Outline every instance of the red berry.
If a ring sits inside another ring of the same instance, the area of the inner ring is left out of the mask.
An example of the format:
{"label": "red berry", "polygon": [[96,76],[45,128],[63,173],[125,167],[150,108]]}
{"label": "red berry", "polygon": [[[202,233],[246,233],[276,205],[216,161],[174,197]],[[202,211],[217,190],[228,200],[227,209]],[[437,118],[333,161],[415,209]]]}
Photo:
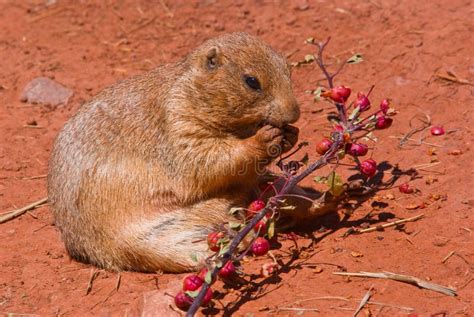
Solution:
{"label": "red berry", "polygon": [[189,275],[184,278],[183,283],[183,290],[186,291],[194,291],[201,287],[201,286],[203,283],[203,279],[201,279],[198,275],[194,274],[193,275]]}
{"label": "red berry", "polygon": [[223,236],[224,238],[224,233],[222,232],[212,232],[208,234],[207,242],[210,250],[216,252],[220,250],[220,245],[219,247],[218,242]]}
{"label": "red berry", "polygon": [[324,155],[331,147],[333,144],[333,142],[328,139],[323,139],[323,140],[319,142],[316,146],[316,150],[320,155]]}
{"label": "red berry", "polygon": [[439,136],[444,134],[445,132],[443,127],[441,126],[433,126],[431,129],[431,134],[435,136]]}
{"label": "red berry", "polygon": [[330,98],[337,102],[342,102],[342,103],[346,102],[349,97],[351,93],[351,89],[344,86],[340,86],[333,88],[331,91],[334,98],[332,97]]}
{"label": "red berry", "polygon": [[380,102],[380,107],[381,111],[385,114],[388,112],[390,103],[388,99],[383,99],[381,103]]}
{"label": "red berry", "polygon": [[180,309],[184,311],[187,311],[191,305],[193,301],[193,299],[191,298],[182,291],[180,291],[174,298],[175,305]]}
{"label": "red berry", "polygon": [[349,97],[351,93],[351,89],[343,86],[333,87],[330,91],[327,91],[320,95],[324,96],[322,97],[327,97],[331,99],[336,102],[343,103],[345,103]]}
{"label": "red berry", "polygon": [[270,248],[270,244],[268,240],[264,238],[261,237],[257,237],[253,243],[251,247],[251,250],[254,255],[259,256],[265,255],[268,252]]}
{"label": "red berry", "polygon": [[377,170],[377,163],[372,159],[368,159],[360,163],[360,171],[365,175],[369,177],[370,177],[374,176]]}
{"label": "red berry", "polygon": [[410,187],[408,183],[404,183],[399,186],[399,191],[402,193],[409,194],[414,192],[413,188]]}
{"label": "red berry", "polygon": [[360,92],[357,94],[357,98],[354,104],[355,107],[358,107],[360,112],[361,112],[365,111],[369,109],[371,104],[367,96],[364,94]]}
{"label": "red berry", "polygon": [[376,117],[376,121],[375,126],[377,129],[385,129],[391,126],[391,125],[393,121],[392,119],[383,115],[379,115]]}
{"label": "red berry", "polygon": [[266,203],[262,200],[255,200],[251,202],[248,208],[250,212],[256,213],[262,209],[266,206]]}
{"label": "red berry", "polygon": [[208,306],[213,297],[213,293],[211,288],[208,288],[201,304],[201,306]]}
{"label": "red berry", "polygon": [[233,265],[232,261],[228,261],[219,271],[218,274],[219,276],[225,278],[230,276],[234,274],[236,271],[234,264]]}
{"label": "red berry", "polygon": [[347,144],[346,147],[346,153],[350,154],[354,156],[363,156],[367,154],[368,150],[368,146],[364,144],[358,143],[354,143],[350,144]]}

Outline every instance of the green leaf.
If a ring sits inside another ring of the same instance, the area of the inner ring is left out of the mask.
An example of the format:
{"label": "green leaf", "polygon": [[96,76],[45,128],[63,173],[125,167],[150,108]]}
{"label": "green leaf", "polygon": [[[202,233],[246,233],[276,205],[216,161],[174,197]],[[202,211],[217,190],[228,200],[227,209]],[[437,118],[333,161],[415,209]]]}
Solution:
{"label": "green leaf", "polygon": [[229,250],[229,246],[228,244],[226,245],[219,250],[219,252],[218,256],[220,256],[227,252]]}
{"label": "green leaf", "polygon": [[201,290],[197,290],[193,291],[187,291],[184,293],[192,298],[196,298],[198,295],[200,291]]}
{"label": "green leaf", "polygon": [[270,239],[272,239],[273,235],[274,237],[275,231],[275,220],[273,219],[272,218],[269,222],[268,228],[267,232],[269,240]]}
{"label": "green leaf", "polygon": [[356,107],[350,115],[349,118],[350,121],[354,121],[354,117],[355,119],[359,114],[359,107]]}
{"label": "green leaf", "polygon": [[212,270],[210,269],[209,268],[205,276],[204,281],[208,284],[210,285],[212,282]]}
{"label": "green leaf", "polygon": [[237,222],[229,222],[229,226],[231,229],[238,230],[241,228],[242,224]]}
{"label": "green leaf", "polygon": [[228,237],[223,237],[221,238],[217,241],[217,245],[221,247],[229,243],[230,241]]}
{"label": "green leaf", "polygon": [[317,176],[312,179],[317,183],[320,183],[321,184],[326,182],[327,178],[328,177],[321,176]]}
{"label": "green leaf", "polygon": [[359,63],[363,61],[362,55],[358,53],[356,53],[356,54],[349,58],[346,62],[346,63],[351,64],[355,64]]}
{"label": "green leaf", "polygon": [[344,191],[343,182],[341,178],[336,172],[332,172],[329,176],[327,180],[327,185],[329,186],[329,190],[328,190],[332,195],[336,197],[341,195]]}
{"label": "green leaf", "polygon": [[234,207],[230,209],[229,214],[234,215],[240,211],[245,209],[241,207]]}
{"label": "green leaf", "polygon": [[313,93],[315,97],[314,98],[315,101],[319,101],[321,98],[321,93],[323,92],[323,88],[322,87],[318,87]]}

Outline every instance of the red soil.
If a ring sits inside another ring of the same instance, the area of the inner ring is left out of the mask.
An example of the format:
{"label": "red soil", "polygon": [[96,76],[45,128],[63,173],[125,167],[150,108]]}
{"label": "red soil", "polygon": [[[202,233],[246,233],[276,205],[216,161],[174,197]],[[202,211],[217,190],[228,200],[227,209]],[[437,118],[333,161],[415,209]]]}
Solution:
{"label": "red soil", "polygon": [[[405,169],[426,164],[412,185],[420,191],[416,194],[402,194],[395,188],[380,192],[357,208],[347,221],[342,221],[342,211],[322,218],[310,227],[315,243],[304,253],[310,258],[299,258],[276,277],[256,280],[257,286],[248,294],[244,290],[223,292],[211,313],[273,315],[277,307],[318,308],[321,316],[351,316],[364,294],[373,287],[372,301],[413,308],[421,316],[474,315],[474,242],[472,160],[471,149],[473,85],[474,81],[472,3],[468,0],[408,1],[323,1],[186,1],[137,1],[60,1],[47,7],[44,1],[2,1],[0,5],[0,106],[0,211],[8,211],[46,197],[45,175],[52,142],[63,124],[83,102],[108,85],[163,63],[177,60],[205,40],[223,32],[244,31],[258,35],[282,53],[291,54],[290,61],[300,60],[313,49],[302,42],[309,36],[321,39],[333,36],[328,52],[334,58],[344,58],[358,52],[364,54],[364,63],[346,68],[337,81],[359,91],[367,90],[374,82],[373,101],[389,96],[399,112],[392,128],[378,132],[373,158]],[[122,273],[120,289],[115,293],[117,274],[101,271],[88,296],[86,290],[93,267],[72,261],[65,251],[49,209],[43,207],[0,225],[0,314],[27,313],[48,316],[133,315],[145,292],[162,289],[182,279],[183,275]],[[311,65],[294,69],[294,89],[302,107],[301,140],[310,140],[309,155],[316,159],[315,144],[329,130],[326,115],[331,106],[325,102],[315,103],[305,91],[323,84],[321,72]],[[20,94],[27,82],[38,76],[48,76],[74,90],[75,94],[67,106],[51,107],[20,103]],[[342,266],[350,272],[365,271],[374,272],[387,271],[414,276],[458,289],[458,297],[451,297],[394,281],[333,276]],[[398,140],[394,138],[408,132],[410,119],[421,112],[430,115],[433,123],[443,125],[448,134],[434,138],[424,130],[425,142],[437,144],[397,148]],[[364,223],[363,216],[372,211],[374,224],[384,224],[388,217],[405,218],[424,212],[425,217],[401,228],[340,238],[351,227]],[[409,312],[399,307],[371,305],[365,311],[380,316],[407,316]],[[246,272],[257,274],[263,259],[244,264]],[[472,84],[466,84],[440,79],[437,74],[448,76],[448,72]],[[294,302],[322,296],[346,297],[349,301],[324,299]],[[439,164],[428,166],[433,157],[428,152],[435,147]],[[425,202],[425,210],[411,210],[404,207]],[[431,202],[430,194],[446,195],[447,199]],[[307,237],[298,241],[299,246],[309,246],[312,240]],[[297,315],[303,311],[280,311],[279,315]],[[282,251],[288,251],[293,243],[283,242]],[[39,128],[24,127],[35,119]],[[375,201],[388,203],[382,208],[376,208]],[[425,182],[434,176],[439,181],[429,184]],[[453,150],[462,150],[462,155],[452,155]],[[451,250],[456,253],[442,263]],[[305,310],[305,315],[319,314]],[[385,199],[391,193],[395,200]]]}

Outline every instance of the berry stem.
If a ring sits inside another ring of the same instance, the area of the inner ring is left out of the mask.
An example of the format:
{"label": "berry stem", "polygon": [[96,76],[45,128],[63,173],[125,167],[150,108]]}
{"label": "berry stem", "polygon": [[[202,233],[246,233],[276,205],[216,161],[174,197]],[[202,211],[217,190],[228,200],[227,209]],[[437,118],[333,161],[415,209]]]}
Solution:
{"label": "berry stem", "polygon": [[[329,150],[320,159],[313,163],[297,176],[289,176],[287,181],[279,192],[274,197],[270,198],[268,204],[254,216],[248,224],[240,231],[236,235],[232,240],[227,251],[223,255],[218,258],[222,265],[223,266],[230,260],[241,242],[260,220],[264,218],[268,211],[278,209],[279,202],[277,198],[289,194],[294,187],[301,181],[315,171],[328,163],[328,161],[334,158],[339,148],[343,141],[342,133],[339,132],[335,141]],[[204,282],[197,297],[193,301],[192,306],[187,310],[186,317],[193,317],[199,308],[210,285]],[[216,266],[211,270],[212,281],[215,279],[220,269]]]}
{"label": "berry stem", "polygon": [[[333,81],[336,75],[340,73],[344,67],[346,63],[342,63],[339,67],[334,73],[330,74],[326,67],[324,63],[323,57],[323,53],[325,48],[332,37],[328,37],[326,41],[322,43],[320,42],[315,45],[318,47],[317,58],[316,56],[315,60],[317,64],[325,76],[330,90],[334,87]],[[336,107],[338,111],[340,120],[345,125],[347,125],[347,117],[346,110],[344,104],[336,103]]]}

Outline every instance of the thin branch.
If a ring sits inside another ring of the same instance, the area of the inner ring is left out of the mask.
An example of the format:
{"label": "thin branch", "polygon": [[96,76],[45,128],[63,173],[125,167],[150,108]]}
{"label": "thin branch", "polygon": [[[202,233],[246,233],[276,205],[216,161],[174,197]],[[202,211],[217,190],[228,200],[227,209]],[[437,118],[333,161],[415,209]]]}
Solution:
{"label": "thin branch", "polygon": [[327,70],[324,64],[323,59],[323,53],[324,49],[329,42],[331,38],[332,37],[328,37],[326,41],[323,43],[317,43],[318,49],[318,55],[316,59],[315,60],[318,65],[323,72],[328,82],[328,84],[329,88],[333,88],[333,77]]}
{"label": "thin branch", "polygon": [[[329,159],[334,157],[336,153],[343,141],[341,132],[339,133],[337,138],[330,149],[320,159],[313,163],[300,174],[296,176],[289,176],[288,181],[277,194],[277,195],[269,199],[267,206],[257,213],[245,227],[240,231],[236,235],[232,240],[226,252],[218,258],[223,267],[232,257],[235,251],[237,250],[240,243],[255,226],[266,214],[269,210],[275,210],[280,204],[277,198],[280,195],[285,195],[291,192],[292,189],[302,180],[316,170],[327,164]],[[198,295],[194,299],[192,304],[188,310],[185,316],[190,317],[194,316],[203,300],[206,293],[210,286],[206,281],[202,286]],[[220,267],[215,266],[211,272],[211,281],[215,280],[216,276],[220,269]]]}

